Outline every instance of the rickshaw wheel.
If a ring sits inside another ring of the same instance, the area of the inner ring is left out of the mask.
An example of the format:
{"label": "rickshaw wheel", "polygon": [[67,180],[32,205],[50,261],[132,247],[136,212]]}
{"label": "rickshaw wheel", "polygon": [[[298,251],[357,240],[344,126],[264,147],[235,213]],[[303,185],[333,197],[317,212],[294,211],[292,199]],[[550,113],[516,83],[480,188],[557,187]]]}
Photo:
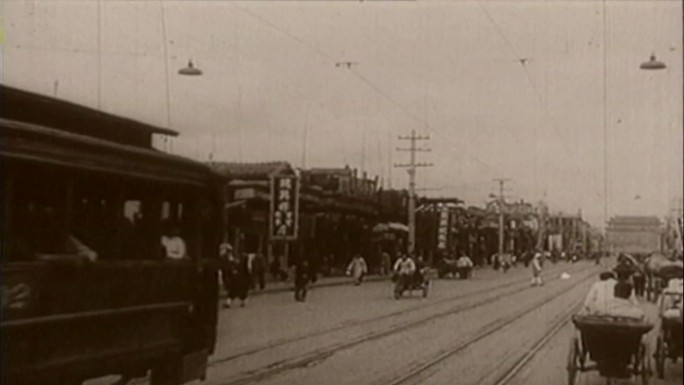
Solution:
{"label": "rickshaw wheel", "polygon": [[656,364],[656,368],[657,374],[659,379],[664,379],[664,372],[666,357],[666,347],[662,335],[658,335],[656,342],[656,351],[654,355],[655,360]]}
{"label": "rickshaw wheel", "polygon": [[577,362],[579,355],[579,342],[577,337],[573,337],[571,342],[567,360],[567,364],[566,368],[568,373],[568,385],[574,385],[576,380],[577,370],[578,372]]}

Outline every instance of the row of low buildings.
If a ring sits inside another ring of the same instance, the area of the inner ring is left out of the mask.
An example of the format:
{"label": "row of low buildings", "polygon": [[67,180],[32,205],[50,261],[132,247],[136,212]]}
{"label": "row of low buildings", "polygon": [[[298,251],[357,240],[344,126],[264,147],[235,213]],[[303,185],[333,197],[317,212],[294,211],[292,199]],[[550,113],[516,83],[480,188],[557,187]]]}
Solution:
{"label": "row of low buildings", "polygon": [[[407,222],[408,191],[383,189],[376,179],[349,167],[337,168],[315,168],[299,170],[286,162],[242,163],[212,162],[208,166],[226,178],[226,239],[244,253],[263,253],[271,264],[275,261],[283,268],[299,258],[305,258],[323,272],[343,269],[354,254],[364,255],[372,270],[379,267],[382,253],[386,252],[395,257],[406,249],[408,231]],[[444,255],[468,254],[477,263],[486,263],[498,249],[498,210],[493,204],[485,207],[465,206],[458,198],[434,198],[418,197],[416,218],[416,252],[430,262],[434,262]],[[518,253],[537,247],[565,249],[571,247],[588,252],[591,247],[587,223],[579,217],[541,215],[537,206],[522,201],[506,204],[504,210],[504,234],[506,251]],[[278,237],[274,230],[274,223],[291,214],[278,212],[278,192],[272,181],[293,176],[297,181],[297,196],[295,237]],[[549,242],[540,242],[542,228],[548,236]],[[546,227],[540,225],[540,218],[545,218]]]}

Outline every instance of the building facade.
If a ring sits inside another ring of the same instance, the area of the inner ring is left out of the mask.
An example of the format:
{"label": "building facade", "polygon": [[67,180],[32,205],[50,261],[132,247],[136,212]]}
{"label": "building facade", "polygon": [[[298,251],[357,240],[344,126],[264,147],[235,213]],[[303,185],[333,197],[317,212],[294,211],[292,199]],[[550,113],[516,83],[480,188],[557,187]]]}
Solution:
{"label": "building facade", "polygon": [[661,243],[663,230],[662,224],[659,218],[654,216],[615,216],[609,220],[606,233],[608,251],[612,253],[646,254],[658,251],[660,251],[662,247]]}

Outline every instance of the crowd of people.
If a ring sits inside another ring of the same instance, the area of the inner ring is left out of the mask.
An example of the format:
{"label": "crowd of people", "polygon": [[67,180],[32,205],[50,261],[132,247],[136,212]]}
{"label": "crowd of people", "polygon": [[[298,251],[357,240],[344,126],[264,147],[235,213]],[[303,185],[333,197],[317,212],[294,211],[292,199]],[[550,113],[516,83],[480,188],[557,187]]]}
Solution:
{"label": "crowd of people", "polygon": [[[269,265],[265,257],[259,253],[247,254],[236,253],[230,244],[225,243],[220,246],[220,254],[222,262],[221,277],[226,296],[224,307],[229,308],[238,303],[242,307],[246,305],[250,290],[264,289],[266,284],[265,274],[269,266],[273,281],[288,282],[291,276],[294,284],[294,296],[296,301],[305,301],[309,285],[315,281],[317,273],[313,271],[310,263],[304,259],[296,259],[290,269],[283,268],[282,258],[275,257]],[[382,276],[392,275],[393,280],[402,291],[409,289],[411,283],[419,283],[425,280],[426,264],[422,255],[399,254],[395,260],[386,252],[382,252],[377,272]],[[369,273],[369,267],[365,258],[360,254],[355,254],[349,262],[344,272],[352,278],[354,286],[362,285],[364,279]],[[468,255],[460,252],[457,259],[450,256],[443,257],[442,262],[449,261],[454,275],[462,279],[470,279],[473,273],[474,263]],[[532,286],[542,286],[543,282],[541,276],[544,260],[551,258],[544,252],[539,251],[523,257],[524,264],[532,269]],[[495,254],[491,261],[494,269],[501,269],[505,272],[516,265],[519,260],[512,254]],[[168,254],[181,247],[174,247],[173,238],[164,241],[168,246]]]}
{"label": "crowd of people", "polygon": [[[584,311],[593,314],[611,313],[629,316],[639,316],[639,311],[634,309],[635,296],[643,296],[646,277],[641,269],[636,268],[636,262],[628,257],[621,255],[618,259],[618,265],[612,272],[601,275],[601,281],[592,288],[585,304]],[[219,250],[223,263],[221,271],[222,280],[227,296],[224,306],[230,307],[237,303],[241,306],[245,306],[250,290],[264,289],[266,284],[265,276],[269,265],[265,257],[258,253],[242,255],[237,255],[230,244],[223,244]],[[519,257],[511,253],[494,254],[489,261],[495,270],[500,270],[504,273],[522,263],[531,270],[531,286],[544,286],[542,275],[545,263],[554,263],[561,261],[572,263],[580,259],[579,254],[562,251],[544,251],[536,249],[521,253]],[[425,278],[417,276],[424,273],[425,263],[421,255],[401,254],[394,260],[388,252],[381,252],[377,272],[381,275],[392,275],[393,280],[405,288],[409,288],[409,282],[417,282]],[[295,259],[290,270],[283,268],[282,258],[274,258],[270,265],[270,272],[274,281],[288,282],[291,275],[294,286],[295,301],[305,301],[309,285],[316,281],[316,273],[308,261]],[[365,258],[360,254],[354,254],[343,272],[352,278],[354,286],[362,285],[365,277],[369,274],[369,266]],[[454,275],[464,279],[471,279],[474,266],[473,261],[464,253],[460,253],[458,258],[443,257],[442,262],[448,260]],[[168,258],[175,258],[184,253],[184,247],[172,232],[163,242],[167,250]]]}

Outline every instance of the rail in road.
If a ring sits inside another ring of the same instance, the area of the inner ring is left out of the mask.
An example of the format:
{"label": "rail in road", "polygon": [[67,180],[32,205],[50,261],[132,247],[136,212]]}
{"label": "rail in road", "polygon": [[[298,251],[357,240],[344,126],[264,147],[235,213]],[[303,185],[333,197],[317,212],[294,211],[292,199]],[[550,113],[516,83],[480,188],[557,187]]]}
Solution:
{"label": "rail in road", "polygon": [[[497,319],[484,325],[470,337],[440,351],[434,355],[408,365],[409,369],[397,376],[393,380],[383,383],[390,385],[421,384],[434,368],[474,344],[493,335],[508,326],[519,321],[521,317],[563,296],[568,295],[567,289],[562,288],[528,306],[524,307],[519,310],[505,317]],[[522,358],[508,368],[504,372],[492,385],[502,385],[508,383],[541,348],[556,333],[566,324],[572,315],[577,313],[582,301],[578,301],[552,325],[534,345],[524,354]],[[595,278],[593,274],[589,274],[577,281],[578,285],[590,279]]]}
{"label": "rail in road", "polygon": [[[423,303],[413,307],[375,317],[365,319],[316,331],[305,335],[298,336],[282,339],[232,354],[210,360],[210,366],[215,366],[224,364],[237,359],[253,355],[270,350],[274,348],[301,341],[318,337],[343,330],[401,316],[405,314],[436,307],[443,304],[457,301],[469,297],[498,290],[508,289],[508,288],[529,282],[529,278],[525,278],[512,281],[502,285],[488,287],[460,294],[429,303]],[[558,278],[551,273],[544,273],[543,276],[548,281],[552,281]],[[586,266],[580,265],[580,267],[570,270],[569,273],[573,273],[587,269]],[[510,292],[513,294],[518,292]]]}
{"label": "rail in road", "polygon": [[[257,354],[261,352],[267,352],[275,347],[297,342],[335,332],[415,312],[421,312],[428,308],[482,294],[490,294],[481,299],[470,303],[457,305],[446,310],[422,316],[409,322],[393,325],[389,327],[343,340],[312,351],[273,362],[212,383],[223,385],[241,385],[259,382],[291,370],[308,367],[316,364],[339,352],[409,330],[439,319],[486,305],[506,297],[531,289],[529,285],[529,278],[515,280],[507,284],[490,287],[392,313],[360,321],[350,325],[339,326],[307,335],[279,341],[276,343],[263,346],[214,361],[213,365],[224,364],[239,358]],[[505,322],[499,321],[491,331],[473,340],[465,346],[454,350],[461,350],[501,328],[512,321],[508,321],[511,317],[507,317]],[[574,273],[593,272],[594,266],[580,265],[569,272]],[[546,297],[543,301],[536,303],[534,308],[541,306],[562,294],[554,293],[554,295]],[[451,356],[456,352],[428,360],[434,361],[433,365]],[[557,280],[559,276],[547,277],[547,283]],[[512,317],[518,317],[531,309],[527,308],[523,312],[517,313]],[[582,281],[592,278],[594,274],[588,274]],[[407,379],[414,377],[410,374]],[[426,367],[432,366],[428,362]]]}
{"label": "rail in road", "polygon": [[493,385],[504,385],[510,382],[525,368],[541,349],[545,347],[554,336],[571,320],[572,316],[578,312],[581,309],[582,301],[579,301],[575,306],[571,307],[569,311],[563,315],[560,319],[539,338],[532,347],[527,350],[521,358],[512,365],[508,367],[504,373]]}

